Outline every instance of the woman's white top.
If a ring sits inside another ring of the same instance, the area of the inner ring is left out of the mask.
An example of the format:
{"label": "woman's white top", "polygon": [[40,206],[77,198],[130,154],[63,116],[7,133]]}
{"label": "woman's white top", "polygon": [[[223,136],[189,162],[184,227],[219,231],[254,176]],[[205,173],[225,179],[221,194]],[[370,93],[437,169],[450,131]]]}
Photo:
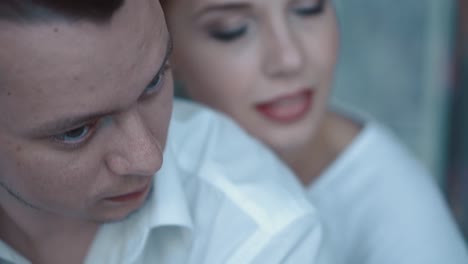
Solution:
{"label": "woman's white top", "polygon": [[445,201],[432,177],[398,140],[385,129],[374,122],[369,122],[354,141],[320,177],[308,189],[309,197],[319,211],[331,251],[335,253],[337,263],[348,264],[468,264],[468,255],[466,246],[452,218]]}

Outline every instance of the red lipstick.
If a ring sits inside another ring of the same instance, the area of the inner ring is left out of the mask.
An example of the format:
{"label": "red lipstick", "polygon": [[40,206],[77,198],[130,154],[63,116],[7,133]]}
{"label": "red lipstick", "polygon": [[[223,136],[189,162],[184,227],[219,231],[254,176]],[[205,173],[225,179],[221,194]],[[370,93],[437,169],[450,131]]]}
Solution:
{"label": "red lipstick", "polygon": [[314,94],[314,90],[308,89],[299,92],[278,97],[274,99],[267,102],[256,105],[256,110],[269,120],[280,123],[292,123],[298,121],[304,117],[312,105]]}

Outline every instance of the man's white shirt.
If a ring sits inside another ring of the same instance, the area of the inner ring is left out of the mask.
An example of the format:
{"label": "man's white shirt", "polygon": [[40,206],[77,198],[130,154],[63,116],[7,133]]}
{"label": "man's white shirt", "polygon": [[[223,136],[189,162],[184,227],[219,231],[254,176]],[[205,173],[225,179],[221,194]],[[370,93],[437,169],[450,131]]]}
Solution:
{"label": "man's white shirt", "polygon": [[[103,263],[142,264],[150,263],[193,264],[292,263],[330,263],[330,255],[324,247],[322,229],[316,212],[305,196],[303,189],[287,167],[280,162],[269,150],[244,132],[230,120],[221,115],[191,103],[176,100],[164,156],[163,167],[156,173],[152,192],[144,206],[124,220],[103,225],[99,231],[86,259],[87,264]],[[0,263],[29,263],[0,240]]]}

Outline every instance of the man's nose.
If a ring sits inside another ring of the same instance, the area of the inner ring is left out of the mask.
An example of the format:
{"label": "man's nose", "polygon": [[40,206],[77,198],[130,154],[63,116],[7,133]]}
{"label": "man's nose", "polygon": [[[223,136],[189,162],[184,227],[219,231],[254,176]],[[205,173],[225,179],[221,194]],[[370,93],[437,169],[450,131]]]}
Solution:
{"label": "man's nose", "polygon": [[157,171],[161,168],[163,160],[163,150],[161,145],[147,126],[137,111],[133,111],[125,114],[117,122],[116,127],[118,131],[116,138],[113,142],[116,146],[110,147],[111,151],[107,157],[106,161],[108,166],[113,173],[120,175],[152,176]]}

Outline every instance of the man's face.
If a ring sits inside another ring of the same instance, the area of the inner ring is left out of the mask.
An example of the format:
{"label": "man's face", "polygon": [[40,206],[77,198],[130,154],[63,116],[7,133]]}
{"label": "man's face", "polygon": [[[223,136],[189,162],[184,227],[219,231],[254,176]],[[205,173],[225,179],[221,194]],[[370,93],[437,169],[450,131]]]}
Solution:
{"label": "man's face", "polygon": [[161,166],[172,105],[172,77],[166,63],[169,39],[159,1],[130,0],[114,16],[110,23],[99,25],[84,21],[72,22],[51,22],[29,25],[23,25],[0,22],[0,146],[0,210],[7,214],[23,215],[27,212],[101,222],[121,219],[142,205],[149,191],[153,175]]}

